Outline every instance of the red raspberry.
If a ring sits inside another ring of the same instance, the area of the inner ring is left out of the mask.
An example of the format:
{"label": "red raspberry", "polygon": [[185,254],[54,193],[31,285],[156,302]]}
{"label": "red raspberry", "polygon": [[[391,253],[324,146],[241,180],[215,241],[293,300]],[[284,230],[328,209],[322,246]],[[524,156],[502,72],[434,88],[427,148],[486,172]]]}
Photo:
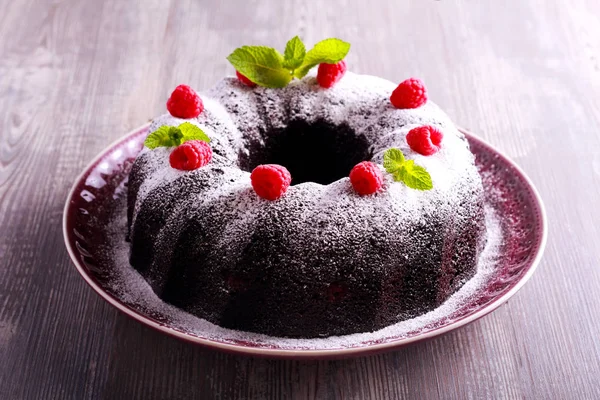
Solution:
{"label": "red raspberry", "polygon": [[422,81],[416,78],[409,78],[398,85],[398,86],[393,92],[390,98],[391,103],[397,108],[402,109],[410,109],[417,108],[425,104],[427,100],[427,91]]}
{"label": "red raspberry", "polygon": [[264,164],[256,167],[251,174],[251,182],[255,192],[260,197],[267,200],[275,200],[281,197],[287,190],[291,182],[291,175],[285,167],[275,164]]}
{"label": "red raspberry", "polygon": [[167,108],[171,115],[175,117],[187,119],[196,117],[204,110],[203,102],[197,93],[190,87],[186,85],[179,85],[172,93],[167,102]]}
{"label": "red raspberry", "polygon": [[252,87],[252,88],[257,86],[257,84],[253,82],[248,78],[236,70],[236,75],[239,80],[247,86]]}
{"label": "red raspberry", "polygon": [[344,59],[336,64],[321,63],[318,68],[317,81],[320,86],[324,88],[330,88],[340,80],[346,72],[347,68],[346,64]]}
{"label": "red raspberry", "polygon": [[356,192],[361,195],[368,195],[377,192],[383,185],[383,175],[381,171],[375,163],[367,161],[364,161],[354,166],[349,175],[351,183]]}
{"label": "red raspberry", "polygon": [[172,168],[183,170],[193,170],[207,165],[211,161],[212,155],[212,149],[206,142],[198,140],[191,140],[185,142],[174,149],[170,155],[170,164]]}
{"label": "red raspberry", "polygon": [[434,154],[439,150],[443,136],[442,132],[437,128],[433,126],[422,126],[410,130],[406,136],[406,140],[412,150],[423,155],[428,156]]}

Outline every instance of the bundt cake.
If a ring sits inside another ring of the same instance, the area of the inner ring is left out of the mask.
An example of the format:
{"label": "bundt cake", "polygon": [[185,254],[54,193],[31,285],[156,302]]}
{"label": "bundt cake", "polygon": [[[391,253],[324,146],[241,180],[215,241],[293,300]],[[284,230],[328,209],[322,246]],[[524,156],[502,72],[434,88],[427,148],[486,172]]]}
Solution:
{"label": "bundt cake", "polygon": [[435,309],[476,273],[478,255],[485,242],[482,184],[466,139],[440,109],[427,99],[421,82],[412,78],[397,86],[383,79],[348,72],[340,59],[316,74],[292,80],[281,87],[265,87],[238,72],[238,78],[225,78],[201,97],[187,86],[178,87],[169,100],[169,113],[152,120],[148,142],[133,164],[128,183],[128,238],[131,243],[130,263],[164,301],[223,327],[287,337],[316,337],[372,331]]}

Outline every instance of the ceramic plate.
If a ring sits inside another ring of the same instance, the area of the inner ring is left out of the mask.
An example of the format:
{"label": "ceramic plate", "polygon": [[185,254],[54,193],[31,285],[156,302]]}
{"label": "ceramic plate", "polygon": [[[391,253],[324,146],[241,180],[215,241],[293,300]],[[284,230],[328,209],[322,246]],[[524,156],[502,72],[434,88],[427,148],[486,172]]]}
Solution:
{"label": "ceramic plate", "polygon": [[[265,340],[247,340],[239,332],[225,330],[205,322],[192,330],[175,321],[164,308],[154,309],[145,302],[123,294],[123,282],[115,286],[115,271],[130,268],[125,257],[116,257],[116,251],[110,251],[116,240],[124,240],[125,233],[110,228],[116,214],[124,214],[127,175],[149,129],[145,124],[111,145],[91,162],[75,182],[65,204],[63,223],[63,230],[66,247],[76,268],[91,288],[110,304],[130,317],[163,333],[204,346],[225,351],[280,358],[334,358],[369,354],[386,351],[443,334],[472,322],[496,309],[518,291],[531,276],[539,262],[545,245],[547,230],[544,208],[537,191],[519,167],[487,143],[464,130],[476,159],[476,163],[483,177],[487,205],[496,215],[502,238],[492,270],[483,283],[465,299],[447,312],[434,314],[426,323],[414,325],[415,329],[404,329],[401,334],[388,333],[362,340],[360,335],[351,340],[330,341],[327,346],[320,346],[322,339],[297,341],[272,338]],[[203,331],[201,327],[209,325],[223,331],[215,337],[213,329]]]}

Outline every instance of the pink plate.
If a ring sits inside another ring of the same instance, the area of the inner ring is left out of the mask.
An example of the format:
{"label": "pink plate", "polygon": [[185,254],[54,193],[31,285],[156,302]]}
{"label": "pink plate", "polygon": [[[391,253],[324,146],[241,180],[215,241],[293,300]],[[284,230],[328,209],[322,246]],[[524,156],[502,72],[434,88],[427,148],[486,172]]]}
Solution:
{"label": "pink plate", "polygon": [[547,224],[542,202],[532,183],[512,161],[476,136],[464,131],[475,155],[477,165],[484,179],[487,205],[494,210],[503,239],[490,277],[462,303],[450,312],[400,336],[389,335],[378,339],[324,348],[305,346],[277,345],[276,341],[257,341],[241,340],[239,335],[213,337],[206,332],[187,330],[180,325],[174,324],[170,315],[142,304],[126,300],[109,284],[117,267],[124,268],[123,258],[116,257],[109,249],[121,232],[111,232],[109,221],[114,220],[116,214],[123,211],[128,173],[147,133],[149,125],[144,125],[111,145],[96,158],[91,163],[77,179],[69,194],[64,209],[63,230],[66,247],[74,264],[87,283],[106,301],[130,317],[157,330],[178,338],[218,350],[261,356],[284,358],[335,358],[370,354],[394,349],[443,334],[472,322],[496,309],[518,291],[532,275],[541,258],[547,237]]}

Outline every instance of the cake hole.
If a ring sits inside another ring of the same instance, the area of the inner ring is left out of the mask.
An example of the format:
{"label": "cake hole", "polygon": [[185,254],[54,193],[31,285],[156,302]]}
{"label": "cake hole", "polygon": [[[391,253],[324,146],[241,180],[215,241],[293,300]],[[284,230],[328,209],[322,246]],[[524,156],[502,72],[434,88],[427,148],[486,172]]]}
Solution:
{"label": "cake hole", "polygon": [[249,155],[240,154],[239,160],[240,168],[250,173],[256,166],[263,164],[277,164],[285,166],[290,172],[292,177],[292,186],[306,182],[313,182],[321,184],[329,184],[349,175],[350,170],[359,162],[371,159],[372,151],[364,135],[358,135],[347,124],[335,125],[319,120],[313,123],[300,120],[292,120],[285,129],[274,129],[266,134],[266,141],[262,143],[250,143],[249,148]]}

